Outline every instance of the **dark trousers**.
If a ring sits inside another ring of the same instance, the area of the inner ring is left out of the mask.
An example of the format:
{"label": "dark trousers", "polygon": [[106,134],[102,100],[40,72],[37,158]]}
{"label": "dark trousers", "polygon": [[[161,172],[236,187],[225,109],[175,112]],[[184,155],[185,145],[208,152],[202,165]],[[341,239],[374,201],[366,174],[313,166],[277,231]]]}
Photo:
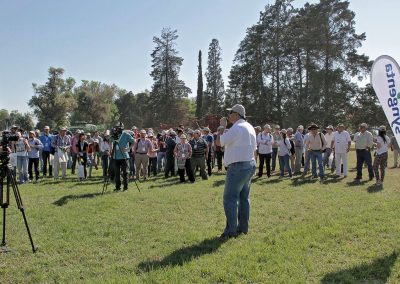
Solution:
{"label": "dark trousers", "polygon": [[135,176],[135,155],[133,154],[129,154],[129,166],[130,174],[131,176]]}
{"label": "dark trousers", "polygon": [[189,181],[193,183],[195,180],[195,179],[194,175],[192,171],[190,159],[186,159],[185,166],[185,168],[183,169],[178,169],[178,173],[180,178],[180,182],[185,182],[185,170],[189,180]]}
{"label": "dark trousers", "polygon": [[72,175],[75,174],[76,165],[77,161],[77,158],[78,154],[76,153],[71,153],[72,161],[71,169],[71,173]]}
{"label": "dark trousers", "polygon": [[166,158],[165,175],[165,177],[169,177],[170,173],[172,175],[170,176],[175,176],[175,160],[174,156],[168,153],[167,152]]}
{"label": "dark trousers", "polygon": [[42,153],[43,163],[43,175],[46,176],[47,174],[47,163],[49,166],[49,176],[52,176],[52,166],[50,162],[50,152],[43,151]]}
{"label": "dark trousers", "polygon": [[39,178],[39,158],[29,158],[28,166],[28,170],[29,178],[30,180],[34,180],[33,179],[32,167],[34,167],[35,175],[37,181]]}
{"label": "dark trousers", "polygon": [[86,180],[87,176],[87,169],[88,159],[86,154],[83,155],[85,156],[79,157],[79,161],[83,167],[84,171],[84,177]]}
{"label": "dark trousers", "polygon": [[374,174],[372,165],[372,161],[371,152],[368,150],[364,149],[360,150],[358,149],[356,150],[357,160],[357,174],[356,178],[359,179],[363,178],[362,177],[362,170],[364,163],[366,163],[368,167],[369,178],[373,178],[374,176]]}
{"label": "dark trousers", "polygon": [[[278,148],[273,148],[272,151],[273,149],[272,156],[272,171],[275,171],[276,167],[276,162],[277,158]],[[280,159],[278,159],[279,165],[280,170],[282,167]]]}
{"label": "dark trousers", "polygon": [[128,189],[128,183],[127,164],[127,160],[123,159],[116,159],[118,160],[114,160],[115,176],[115,180],[116,188],[118,191],[121,187],[121,173],[122,171],[123,182],[123,186],[124,190]]}
{"label": "dark trousers", "polygon": [[107,155],[103,155],[102,158],[102,165],[103,173],[103,177],[106,178],[108,174],[109,160],[109,156]]}
{"label": "dark trousers", "polygon": [[148,174],[149,178],[150,176],[151,171],[152,172],[154,177],[155,176],[157,175],[157,157],[150,158],[149,156]]}
{"label": "dark trousers", "polygon": [[212,175],[212,170],[213,166],[212,161],[212,154],[210,150],[206,159],[207,169],[209,177],[210,176]]}
{"label": "dark trousers", "polygon": [[222,160],[224,156],[224,152],[222,151],[215,151],[215,152],[217,163],[218,170],[222,170]]}
{"label": "dark trousers", "polygon": [[267,154],[259,154],[259,170],[258,175],[260,178],[263,174],[264,162],[266,166],[267,176],[270,177],[271,173],[271,153]]}

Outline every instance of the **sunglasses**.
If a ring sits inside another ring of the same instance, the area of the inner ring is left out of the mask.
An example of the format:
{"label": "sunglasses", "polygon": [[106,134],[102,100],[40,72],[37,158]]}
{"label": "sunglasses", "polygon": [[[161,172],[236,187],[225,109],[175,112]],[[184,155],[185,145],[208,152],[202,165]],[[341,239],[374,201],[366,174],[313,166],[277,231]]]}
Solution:
{"label": "sunglasses", "polygon": [[237,113],[233,111],[229,111],[229,114]]}

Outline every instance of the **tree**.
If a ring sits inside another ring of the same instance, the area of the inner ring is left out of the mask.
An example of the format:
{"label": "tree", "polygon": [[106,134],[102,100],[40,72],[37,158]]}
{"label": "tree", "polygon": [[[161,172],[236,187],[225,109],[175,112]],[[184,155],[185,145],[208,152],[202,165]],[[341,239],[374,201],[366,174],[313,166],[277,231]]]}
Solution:
{"label": "tree", "polygon": [[1,109],[0,112],[0,129],[3,130],[7,129],[10,125],[9,117],[9,113],[8,110],[4,109]]}
{"label": "tree", "polygon": [[74,95],[77,105],[73,111],[71,117],[71,123],[84,122],[97,125],[102,124],[110,124],[112,120],[112,113],[116,107],[114,103],[114,96],[116,98],[119,90],[116,85],[108,85],[100,82],[83,80],[82,85],[74,89]]}
{"label": "tree", "polygon": [[48,71],[49,75],[48,81],[43,85],[32,84],[35,94],[29,101],[28,105],[33,108],[34,115],[38,118],[37,128],[41,128],[46,125],[48,125],[52,128],[68,125],[70,112],[73,110],[76,104],[73,94],[73,88],[75,84],[75,80],[72,78],[63,79],[64,69],[50,67]]}
{"label": "tree", "polygon": [[184,114],[179,107],[179,101],[183,98],[188,97],[188,95],[191,91],[179,77],[180,68],[184,59],[178,56],[178,52],[175,47],[178,36],[177,34],[177,30],[172,30],[168,28],[164,28],[161,33],[161,37],[154,37],[153,40],[156,46],[151,55],[152,57],[152,69],[151,75],[154,81],[148,105],[153,115],[148,124],[155,125],[160,122],[169,123],[179,123],[179,122]]}
{"label": "tree", "polygon": [[29,131],[34,129],[34,124],[32,116],[29,112],[27,112],[23,114],[21,113],[17,110],[14,110],[10,112],[10,114],[8,120],[10,124],[10,125],[14,124],[18,126],[22,129],[26,131]]}
{"label": "tree", "polygon": [[225,94],[224,85],[221,72],[222,72],[221,65],[222,58],[221,57],[221,49],[219,45],[219,41],[213,38],[209,46],[207,70],[205,74],[206,78],[206,86],[205,99],[203,105],[204,111],[209,113],[216,114],[220,113],[222,109]]}
{"label": "tree", "polygon": [[195,114],[198,119],[199,119],[202,117],[203,113],[203,84],[202,65],[202,55],[201,50],[199,50],[198,59],[198,73],[197,88],[196,107],[196,112]]}

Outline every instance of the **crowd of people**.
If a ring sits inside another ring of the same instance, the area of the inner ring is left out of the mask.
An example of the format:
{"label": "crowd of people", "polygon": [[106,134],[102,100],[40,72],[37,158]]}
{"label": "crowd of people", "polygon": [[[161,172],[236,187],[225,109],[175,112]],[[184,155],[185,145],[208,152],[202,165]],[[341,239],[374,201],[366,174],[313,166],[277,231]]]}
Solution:
{"label": "crowd of people", "polygon": [[[92,177],[93,171],[101,168],[104,181],[111,177],[115,177],[115,171],[109,166],[117,163],[121,164],[120,160],[125,160],[126,165],[118,173],[122,172],[126,190],[128,180],[146,180],[151,176],[163,175],[167,177],[178,175],[181,182],[188,180],[194,183],[197,171],[201,179],[206,180],[214,173],[221,173],[226,170],[223,165],[224,148],[221,144],[221,136],[226,130],[224,126],[219,126],[214,133],[207,127],[192,130],[181,125],[175,129],[161,130],[156,133],[152,128],[139,130],[135,125],[130,130],[124,129],[124,133],[129,134],[121,141],[114,139],[108,130],[101,134],[97,130],[91,133],[77,130],[72,134],[65,126],[53,132],[46,125],[41,132],[40,130],[26,132],[14,124],[10,129],[11,134],[18,135],[18,141],[10,143],[11,158],[19,183],[37,182],[42,178],[51,177],[55,179],[66,178],[68,169],[71,176],[78,174],[79,179],[84,180]],[[348,157],[353,140],[357,160],[357,169],[356,180],[362,180],[364,166],[368,167],[368,180],[376,179],[377,186],[383,183],[389,150],[393,151],[393,168],[398,166],[399,146],[394,136],[390,139],[387,135],[385,126],[379,127],[376,137],[368,130],[368,126],[363,122],[352,140],[344,125],[340,123],[334,128],[331,124],[323,129],[313,123],[305,129],[301,124],[294,132],[293,128],[281,129],[279,125],[272,127],[268,124],[255,127],[257,149],[254,156],[259,165],[255,176],[269,178],[275,172],[279,173],[279,178],[296,176],[305,177],[311,171],[311,177],[325,181],[328,169],[337,176],[347,177],[349,172]],[[119,147],[123,142],[126,147]],[[122,183],[117,184],[117,191]],[[116,140],[119,144],[112,143]]]}

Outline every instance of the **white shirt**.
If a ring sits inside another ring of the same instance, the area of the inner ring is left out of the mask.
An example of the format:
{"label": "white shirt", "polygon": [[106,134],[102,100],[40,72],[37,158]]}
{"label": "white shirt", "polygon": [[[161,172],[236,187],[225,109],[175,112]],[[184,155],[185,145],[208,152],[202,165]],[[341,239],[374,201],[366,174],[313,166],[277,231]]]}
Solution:
{"label": "white shirt", "polygon": [[268,154],[272,153],[272,146],[274,142],[273,136],[269,133],[262,132],[257,135],[258,154]]}
{"label": "white shirt", "polygon": [[100,151],[103,152],[110,151],[110,146],[109,142],[103,141],[101,141],[100,146]]}
{"label": "white shirt", "polygon": [[331,143],[333,139],[334,134],[333,131],[330,135],[328,132],[325,135],[326,144],[326,148],[331,148]]}
{"label": "white shirt", "polygon": [[335,153],[342,154],[343,154],[347,153],[348,145],[349,142],[351,142],[351,138],[349,133],[345,130],[340,133],[337,131],[334,133],[333,138]]}
{"label": "white shirt", "polygon": [[377,135],[376,142],[380,144],[381,147],[376,150],[377,155],[380,155],[386,152],[388,152],[388,146],[390,142],[390,141],[389,137],[385,135],[386,143],[384,141],[382,137]]}
{"label": "white shirt", "polygon": [[283,156],[290,155],[291,144],[288,138],[283,139],[278,142],[278,156]]}
{"label": "white shirt", "polygon": [[221,146],[225,148],[224,161],[225,167],[235,162],[252,161],[254,160],[254,153],[257,147],[256,140],[256,136],[255,131],[252,125],[242,119],[240,119],[234,123],[232,127],[222,134],[220,138]]}

